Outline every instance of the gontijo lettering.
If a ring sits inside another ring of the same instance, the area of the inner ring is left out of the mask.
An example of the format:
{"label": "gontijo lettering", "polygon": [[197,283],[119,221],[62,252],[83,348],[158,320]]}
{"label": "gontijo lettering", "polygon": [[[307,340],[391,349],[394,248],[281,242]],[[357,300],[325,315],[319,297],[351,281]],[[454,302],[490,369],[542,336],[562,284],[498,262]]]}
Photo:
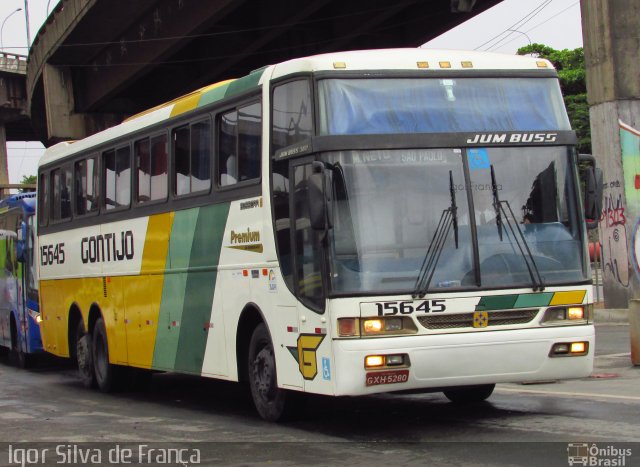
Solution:
{"label": "gontijo lettering", "polygon": [[81,258],[83,263],[107,262],[129,260],[133,259],[135,254],[134,247],[134,238],[133,233],[131,230],[118,233],[109,233],[82,238],[81,243]]}

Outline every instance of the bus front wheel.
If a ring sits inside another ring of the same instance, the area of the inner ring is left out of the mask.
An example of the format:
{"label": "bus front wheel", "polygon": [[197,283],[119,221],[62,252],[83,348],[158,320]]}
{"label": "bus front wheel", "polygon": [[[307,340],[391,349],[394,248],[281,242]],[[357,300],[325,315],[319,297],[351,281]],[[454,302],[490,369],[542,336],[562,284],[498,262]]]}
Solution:
{"label": "bus front wheel", "polygon": [[453,403],[464,404],[478,403],[483,401],[490,397],[494,390],[496,384],[490,384],[486,385],[481,385],[464,387],[443,391],[445,396]]}
{"label": "bus front wheel", "polygon": [[278,388],[277,381],[274,349],[266,325],[262,322],[255,329],[252,335],[249,347],[248,364],[248,374],[252,398],[255,406],[260,416],[267,421],[279,421],[285,413],[287,395],[286,391]]}

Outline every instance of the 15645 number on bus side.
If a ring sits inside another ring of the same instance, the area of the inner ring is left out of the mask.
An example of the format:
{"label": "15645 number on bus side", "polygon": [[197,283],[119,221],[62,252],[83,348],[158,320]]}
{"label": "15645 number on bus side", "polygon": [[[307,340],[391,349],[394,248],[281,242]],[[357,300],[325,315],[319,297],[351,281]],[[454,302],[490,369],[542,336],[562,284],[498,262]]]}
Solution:
{"label": "15645 number on bus side", "polygon": [[425,300],[420,302],[406,301],[375,302],[378,316],[408,315],[415,312],[428,313],[434,313],[443,312],[446,310],[445,299],[435,299],[433,300]]}
{"label": "15645 number on bus side", "polygon": [[40,262],[42,266],[53,265],[59,265],[64,264],[65,260],[65,254],[64,249],[65,243],[63,243],[44,245],[40,245]]}

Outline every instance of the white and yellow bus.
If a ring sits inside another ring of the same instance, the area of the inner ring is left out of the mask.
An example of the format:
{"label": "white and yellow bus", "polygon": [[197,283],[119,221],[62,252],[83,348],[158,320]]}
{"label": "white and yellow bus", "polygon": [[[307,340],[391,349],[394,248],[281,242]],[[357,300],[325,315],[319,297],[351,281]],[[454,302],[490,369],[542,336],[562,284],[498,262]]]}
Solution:
{"label": "white and yellow bus", "polygon": [[552,63],[542,59],[471,52],[409,49],[335,53],[296,59],[257,70],[245,77],[215,84],[151,110],[83,140],[49,147],[39,166],[39,231],[42,331],[46,351],[76,360],[84,383],[108,391],[143,370],[180,372],[249,383],[257,410],[264,419],[277,420],[284,414],[292,392],[353,396],[391,391],[440,390],[453,401],[486,400],[497,383],[573,378],[589,376],[593,363],[592,287],[586,249],[585,208],[596,209],[593,195],[581,200],[575,134],[571,130]]}

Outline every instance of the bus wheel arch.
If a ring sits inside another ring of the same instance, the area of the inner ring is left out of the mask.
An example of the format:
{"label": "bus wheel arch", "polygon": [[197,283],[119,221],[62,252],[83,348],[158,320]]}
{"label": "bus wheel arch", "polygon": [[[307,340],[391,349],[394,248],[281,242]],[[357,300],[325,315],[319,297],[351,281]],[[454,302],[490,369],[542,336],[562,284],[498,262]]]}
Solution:
{"label": "bus wheel arch", "polygon": [[267,323],[259,307],[253,303],[249,303],[244,308],[239,318],[236,336],[236,362],[239,382],[248,382],[249,380],[247,361],[251,339],[255,328],[262,323]]}

